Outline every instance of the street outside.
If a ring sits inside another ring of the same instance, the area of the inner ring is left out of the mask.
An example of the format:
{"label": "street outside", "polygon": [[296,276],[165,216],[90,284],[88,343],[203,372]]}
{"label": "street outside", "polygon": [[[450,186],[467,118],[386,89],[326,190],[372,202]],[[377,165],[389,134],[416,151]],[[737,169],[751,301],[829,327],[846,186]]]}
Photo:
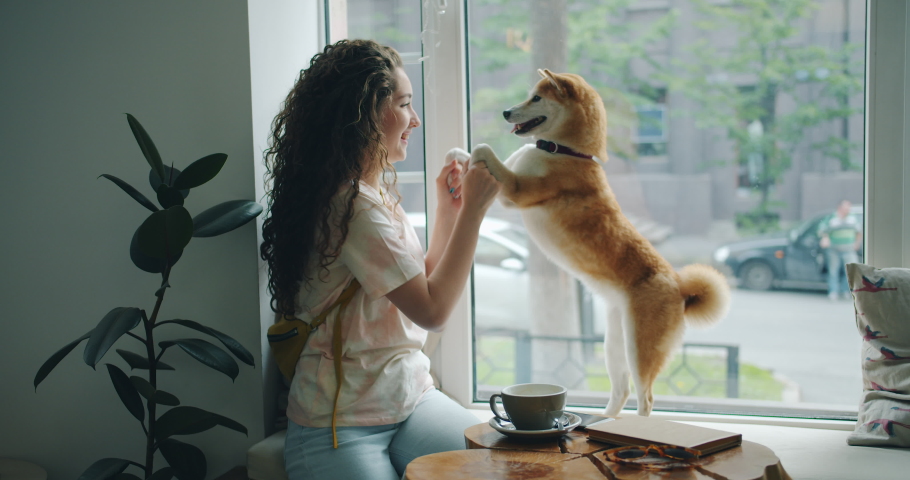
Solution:
{"label": "street outside", "polygon": [[[849,300],[830,301],[823,291],[777,290],[755,291],[733,288],[731,308],[728,318],[705,330],[687,329],[685,342],[737,344],[740,348],[740,361],[771,370],[799,386],[799,402],[817,403],[856,408],[862,393],[861,366],[861,337],[856,329],[853,305]],[[678,268],[686,263],[709,262],[714,249],[730,239],[733,230],[727,227],[709,237],[691,236],[672,236],[656,248]]]}
{"label": "street outside", "polygon": [[[852,302],[848,300],[830,301],[824,291],[779,290],[757,291],[737,288],[734,284],[730,311],[725,319],[706,329],[688,328],[684,337],[685,343],[731,345],[739,347],[739,362],[767,370],[786,385],[782,401],[818,405],[820,409],[854,410],[862,394],[861,367],[861,338],[856,328]],[[475,267],[475,291],[481,303],[478,311],[486,315],[482,327],[527,330],[530,326],[527,271],[515,271],[478,263]],[[712,254],[717,247],[739,237],[732,225],[717,225],[705,236],[673,235],[655,245],[659,252],[677,269],[692,263],[712,264]],[[593,307],[593,334],[604,335],[606,308],[602,300],[595,300]]]}
{"label": "street outside", "polygon": [[[822,292],[790,291],[752,291],[733,288],[729,315],[718,323],[705,329],[687,328],[684,338],[684,343],[734,345],[739,347],[739,361],[770,371],[780,380],[786,382],[784,402],[794,402],[824,404],[829,408],[856,408],[862,392],[861,371],[861,338],[856,329],[852,302],[845,300],[833,302]],[[595,333],[603,335],[605,319],[595,317]]]}
{"label": "street outside", "polygon": [[722,322],[705,330],[688,329],[684,340],[691,343],[718,343],[739,345],[740,363],[749,363],[777,373],[798,386],[800,402],[829,404],[856,408],[862,392],[861,371],[861,339],[856,328],[852,303],[848,301],[831,302],[823,292],[774,291],[760,292],[745,290],[733,290],[731,312]]}

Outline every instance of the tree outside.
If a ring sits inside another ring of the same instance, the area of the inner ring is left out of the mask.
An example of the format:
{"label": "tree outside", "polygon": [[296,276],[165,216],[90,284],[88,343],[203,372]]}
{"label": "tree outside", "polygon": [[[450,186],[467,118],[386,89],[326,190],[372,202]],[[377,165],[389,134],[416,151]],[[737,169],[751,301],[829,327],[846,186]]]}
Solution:
{"label": "tree outside", "polygon": [[[863,71],[862,44],[847,41],[846,36],[842,46],[831,48],[806,42],[801,22],[832,3],[812,0],[734,0],[721,6],[704,0],[692,0],[700,19],[698,27],[704,36],[685,47],[685,59],[674,59],[672,73],[659,76],[664,83],[695,100],[698,108],[679,114],[693,117],[701,128],[719,128],[735,146],[731,161],[738,166],[738,186],[754,190],[759,196],[758,204],[750,212],[737,212],[738,225],[763,232],[778,228],[775,209],[781,202],[772,196],[773,190],[792,165],[793,157],[801,147],[837,161],[842,170],[861,170],[861,143],[848,139],[847,119],[862,112],[861,106],[851,104],[850,100],[863,92]],[[813,128],[825,126],[837,129],[819,141],[803,142]],[[728,38],[727,42],[718,42],[716,32]]]}

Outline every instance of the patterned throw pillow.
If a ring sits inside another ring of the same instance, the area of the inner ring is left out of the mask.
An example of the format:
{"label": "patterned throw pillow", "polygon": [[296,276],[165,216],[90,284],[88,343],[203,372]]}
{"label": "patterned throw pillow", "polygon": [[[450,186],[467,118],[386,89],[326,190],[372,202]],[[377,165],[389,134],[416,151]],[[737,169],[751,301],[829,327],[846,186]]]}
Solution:
{"label": "patterned throw pillow", "polygon": [[863,339],[862,366],[864,390],[854,432],[848,438],[848,444],[910,447],[910,268],[889,268],[879,269],[867,265],[853,263],[846,266],[848,280],[853,293],[857,327]]}

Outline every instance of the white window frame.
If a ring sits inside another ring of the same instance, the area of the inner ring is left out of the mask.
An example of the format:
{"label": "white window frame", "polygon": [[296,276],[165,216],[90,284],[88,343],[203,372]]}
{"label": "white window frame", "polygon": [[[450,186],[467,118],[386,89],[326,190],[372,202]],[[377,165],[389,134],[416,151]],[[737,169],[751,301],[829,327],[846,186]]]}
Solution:
{"label": "white window frame", "polygon": [[[468,115],[465,21],[465,3],[457,0],[423,0],[424,88],[424,111],[426,166],[427,177],[432,178],[443,166],[446,152],[453,147],[467,148]],[[473,404],[473,354],[471,302],[470,288],[466,288],[456,305],[433,354],[434,372],[442,390],[466,407]],[[426,185],[427,231],[431,232],[435,221],[436,201],[435,182],[427,181]]]}
{"label": "white window frame", "polygon": [[[910,267],[910,192],[905,186],[910,186],[910,95],[910,76],[908,69],[910,9],[903,0],[869,0],[867,4],[866,82],[866,134],[865,199],[866,263],[880,267],[891,266]],[[453,146],[467,147],[467,103],[465,5],[463,1],[424,0],[425,110],[427,172],[437,172],[442,166],[446,151]],[[443,390],[465,406],[485,410],[486,403],[473,402],[473,351],[470,289],[466,289],[450,319],[433,358],[436,374]],[[812,426],[828,428],[853,429],[853,422],[791,419],[753,418],[747,421],[759,423]],[[428,228],[431,232],[435,202],[434,182],[427,182]],[[720,416],[679,414],[680,418],[709,420]]]}

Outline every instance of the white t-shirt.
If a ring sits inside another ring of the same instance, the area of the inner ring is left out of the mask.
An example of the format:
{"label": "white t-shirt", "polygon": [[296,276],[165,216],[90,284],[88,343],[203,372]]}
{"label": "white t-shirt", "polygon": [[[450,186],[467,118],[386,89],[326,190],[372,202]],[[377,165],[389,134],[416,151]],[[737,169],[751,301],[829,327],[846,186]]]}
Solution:
{"label": "white t-shirt", "polygon": [[[338,401],[337,422],[338,426],[372,426],[401,422],[409,416],[424,393],[433,388],[429,358],[421,351],[428,334],[404,315],[384,296],[425,270],[424,253],[414,230],[401,207],[383,199],[381,193],[361,181],[347,235],[338,258],[328,267],[328,271],[310,272],[311,282],[309,288],[301,287],[297,303],[310,308],[299,308],[297,317],[308,322],[335,301],[354,276],[363,287],[353,296],[342,317],[344,379]],[[331,339],[337,310],[330,313],[325,323],[311,334],[298,362],[290,390],[288,418],[300,425],[308,427],[331,427],[336,385]],[[337,206],[349,193],[349,187],[343,187],[335,199]]]}

